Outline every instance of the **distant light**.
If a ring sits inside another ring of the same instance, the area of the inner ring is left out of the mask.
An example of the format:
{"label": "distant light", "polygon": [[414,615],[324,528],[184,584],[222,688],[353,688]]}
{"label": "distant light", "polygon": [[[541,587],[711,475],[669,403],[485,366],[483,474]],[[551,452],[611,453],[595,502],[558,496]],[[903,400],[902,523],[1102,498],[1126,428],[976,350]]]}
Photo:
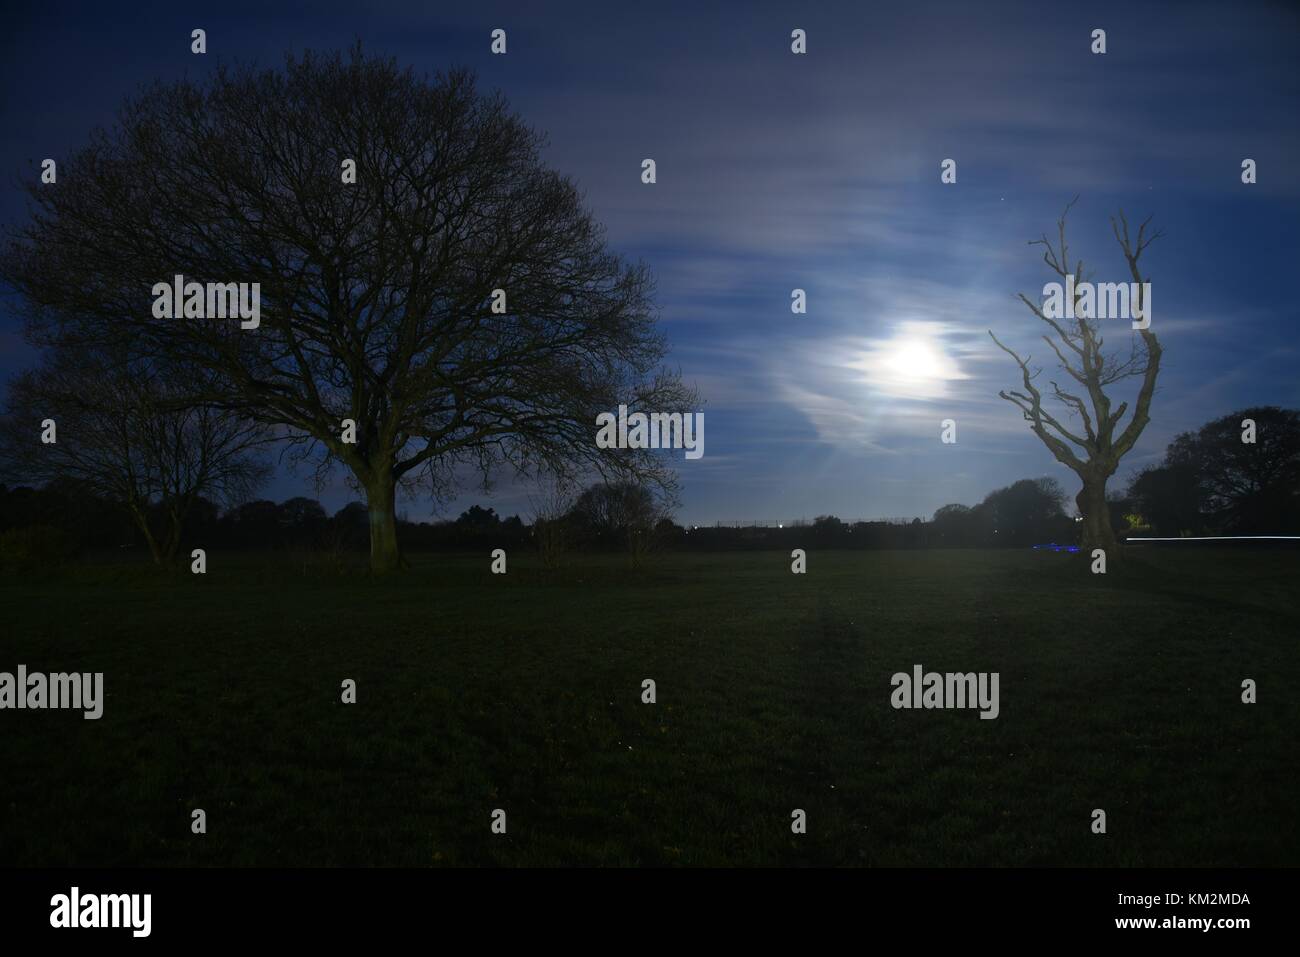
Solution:
{"label": "distant light", "polygon": [[779,523],[778,525],[778,529],[783,529],[783,524]]}

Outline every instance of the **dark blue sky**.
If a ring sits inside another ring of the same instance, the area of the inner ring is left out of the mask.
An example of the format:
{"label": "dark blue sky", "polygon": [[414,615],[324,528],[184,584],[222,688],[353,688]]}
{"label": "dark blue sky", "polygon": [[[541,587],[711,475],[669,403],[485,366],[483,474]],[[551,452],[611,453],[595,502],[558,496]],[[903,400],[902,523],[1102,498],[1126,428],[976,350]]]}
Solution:
{"label": "dark blue sky", "polygon": [[[1045,451],[997,390],[1017,384],[1016,371],[984,330],[1040,356],[1039,326],[1014,294],[1036,295],[1051,277],[1028,242],[1048,230],[1076,192],[1071,243],[1105,282],[1128,278],[1105,218],[1121,207],[1137,221],[1152,213],[1165,235],[1143,258],[1153,284],[1154,320],[1166,357],[1150,426],[1115,481],[1156,458],[1173,435],[1250,403],[1300,406],[1295,293],[1300,164],[1297,88],[1300,16],[1293,4],[1027,4],[737,4],[726,13],[691,4],[244,4],[145,4],[126,14],[102,4],[12,4],[0,49],[0,217],[11,223],[24,210],[12,178],[78,146],[142,80],[207,73],[221,59],[279,63],[285,51],[345,48],[353,39],[423,71],[467,65],[550,138],[549,162],[578,181],[614,249],[652,267],[673,362],[705,396],[705,456],[680,465],[683,521],[927,515],[947,502],[975,503],[989,490],[1023,477],[1054,475],[1073,493],[1078,483]],[[528,510],[528,491],[504,480],[491,498],[472,488],[443,515],[483,500],[505,513]],[[7,308],[0,322],[0,371],[7,375],[33,361]],[[280,476],[266,494],[275,498],[311,492],[308,474]],[[340,476],[321,498],[331,510],[352,498]],[[1239,164],[1247,156],[1258,162],[1258,184],[1242,185]],[[790,54],[790,30],[807,30],[809,54]],[[208,31],[208,55],[188,52],[194,27]],[[508,30],[507,55],[490,55],[489,33]],[[957,159],[958,183],[940,184],[940,161]],[[808,314],[791,314],[790,291],[808,290]],[[944,418],[958,421],[957,445],[938,441]],[[1092,29],[1107,30],[1107,54],[1089,52]],[[644,157],[657,160],[658,184],[639,181]],[[1127,325],[1117,323],[1107,342],[1127,344]],[[428,502],[411,502],[411,518],[429,517]]]}

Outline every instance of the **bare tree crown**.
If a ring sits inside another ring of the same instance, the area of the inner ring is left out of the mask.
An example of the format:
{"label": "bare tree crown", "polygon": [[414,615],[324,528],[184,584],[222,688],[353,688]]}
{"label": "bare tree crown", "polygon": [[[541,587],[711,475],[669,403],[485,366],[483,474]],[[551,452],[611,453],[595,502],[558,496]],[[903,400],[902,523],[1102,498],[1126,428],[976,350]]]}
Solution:
{"label": "bare tree crown", "polygon": [[[1035,383],[1043,369],[1030,367],[1031,356],[1022,357],[989,332],[993,341],[1017,363],[1022,375],[1022,389],[1000,391],[998,396],[1016,405],[1054,456],[1077,473],[1098,469],[1112,475],[1121,457],[1133,447],[1149,420],[1149,411],[1163,352],[1156,336],[1148,327],[1135,336],[1127,353],[1106,351],[1099,320],[1083,317],[1076,308],[1072,320],[1061,320],[1047,315],[1041,305],[1021,293],[1018,298],[1052,331],[1042,336],[1066,378],[1065,389],[1057,380],[1048,380],[1052,395],[1081,426],[1068,426],[1044,407],[1042,390]],[[1138,292],[1137,312],[1144,311],[1141,291],[1146,280],[1138,264],[1143,252],[1162,234],[1148,231],[1150,217],[1139,226],[1136,238],[1132,239],[1128,222],[1122,210],[1110,223]],[[1029,244],[1044,246],[1043,260],[1059,277],[1084,277],[1084,261],[1079,258],[1072,267],[1065,223],[1073,200],[1059,219],[1056,245],[1045,235]],[[1128,378],[1142,379],[1132,416],[1125,427],[1116,434],[1130,404],[1124,400],[1114,408],[1105,388]]]}

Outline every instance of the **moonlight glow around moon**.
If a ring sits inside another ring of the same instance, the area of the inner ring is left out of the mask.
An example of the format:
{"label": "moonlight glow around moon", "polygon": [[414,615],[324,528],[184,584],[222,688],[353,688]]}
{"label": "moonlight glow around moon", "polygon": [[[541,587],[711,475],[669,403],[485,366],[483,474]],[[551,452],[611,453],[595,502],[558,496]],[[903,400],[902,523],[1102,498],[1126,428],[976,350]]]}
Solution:
{"label": "moonlight glow around moon", "polygon": [[930,399],[945,396],[948,382],[966,378],[955,361],[942,350],[942,331],[923,322],[904,322],[892,338],[874,343],[857,359],[848,365],[864,373],[865,383],[873,392],[897,398]]}

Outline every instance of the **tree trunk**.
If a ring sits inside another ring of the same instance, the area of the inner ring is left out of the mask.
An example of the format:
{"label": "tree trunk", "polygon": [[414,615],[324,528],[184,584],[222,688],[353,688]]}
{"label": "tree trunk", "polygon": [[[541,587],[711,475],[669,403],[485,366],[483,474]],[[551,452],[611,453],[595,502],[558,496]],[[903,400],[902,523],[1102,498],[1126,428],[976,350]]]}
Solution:
{"label": "tree trunk", "polygon": [[368,510],[370,537],[370,563],[372,574],[386,574],[399,570],[403,564],[397,541],[395,509],[395,483],[389,475],[381,475],[367,485]]}
{"label": "tree trunk", "polygon": [[1109,510],[1106,500],[1106,477],[1083,476],[1083,485],[1076,498],[1076,503],[1083,520],[1083,549],[1090,554],[1095,547],[1105,550],[1108,560],[1119,560],[1119,545],[1112,529]]}
{"label": "tree trunk", "polygon": [[150,550],[152,560],[155,565],[162,566],[164,561],[159,545],[150,527],[148,517],[144,510],[133,503],[130,507],[130,512],[137,527],[142,533]]}
{"label": "tree trunk", "polygon": [[183,524],[183,516],[175,509],[170,507],[167,511],[167,523],[166,536],[160,550],[165,564],[170,565],[175,562],[179,550]]}

